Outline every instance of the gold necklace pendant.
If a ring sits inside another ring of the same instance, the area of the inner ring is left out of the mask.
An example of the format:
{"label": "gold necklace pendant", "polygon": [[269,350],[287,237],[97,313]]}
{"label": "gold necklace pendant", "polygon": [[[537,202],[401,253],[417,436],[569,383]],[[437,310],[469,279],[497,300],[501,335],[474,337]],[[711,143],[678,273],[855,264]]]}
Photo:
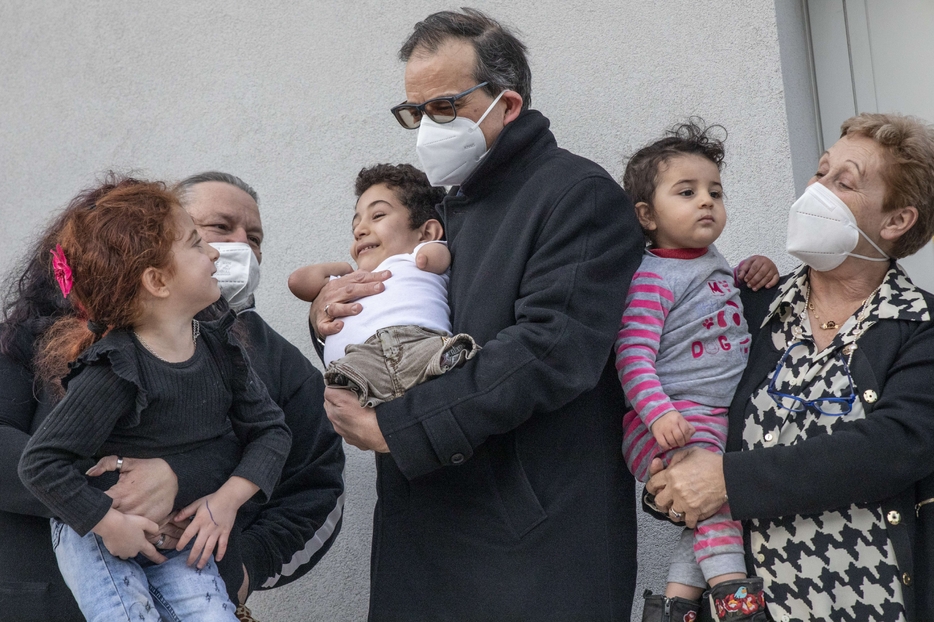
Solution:
{"label": "gold necklace pendant", "polygon": [[[881,288],[885,281],[882,282],[876,288],[861,304],[856,315],[856,322],[853,331],[854,337],[858,338],[863,331],[862,324],[868,317],[872,309],[868,304],[874,297]],[[815,304],[810,300],[811,289],[808,283],[808,289],[805,295],[805,308],[808,315],[816,321],[820,321],[820,317],[816,312]],[[833,320],[829,320],[817,325],[824,330],[838,330],[842,326]],[[801,318],[804,318],[802,312]]]}
{"label": "gold necklace pendant", "polygon": [[[840,325],[833,320],[829,320],[818,324],[821,329],[826,330],[835,330],[840,328]],[[808,313],[812,316],[814,320],[819,321],[821,317],[816,312],[814,304],[809,299],[809,291],[808,296],[807,305]]]}

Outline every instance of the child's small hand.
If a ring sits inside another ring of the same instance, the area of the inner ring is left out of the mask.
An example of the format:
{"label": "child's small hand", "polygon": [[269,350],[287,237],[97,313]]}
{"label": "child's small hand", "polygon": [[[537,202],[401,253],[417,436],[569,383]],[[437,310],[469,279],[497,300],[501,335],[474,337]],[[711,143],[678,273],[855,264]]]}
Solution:
{"label": "child's small hand", "polygon": [[757,255],[753,255],[741,262],[736,270],[736,279],[743,282],[754,291],[758,291],[761,287],[769,288],[773,287],[778,283],[780,275],[776,266],[770,259],[764,256]]}
{"label": "child's small hand", "polygon": [[670,410],[655,420],[651,427],[651,431],[655,439],[664,450],[668,450],[678,447],[682,447],[688,442],[695,432],[695,428],[688,422],[684,418],[677,410]]}
{"label": "child's small hand", "polygon": [[197,560],[199,569],[204,568],[217,545],[216,561],[220,561],[224,557],[230,532],[234,524],[238,509],[259,490],[258,486],[243,477],[231,476],[218,491],[194,502],[182,510],[172,519],[176,522],[183,521],[194,516],[176,546],[176,550],[181,551],[197,535],[186,564],[191,565]]}
{"label": "child's small hand", "polygon": [[200,570],[207,564],[212,553],[217,545],[216,561],[220,561],[225,554],[230,532],[233,527],[239,505],[234,505],[218,491],[194,502],[182,510],[174,518],[174,522],[183,521],[194,515],[176,546],[176,550],[182,551],[194,537],[195,540],[187,560],[189,566],[197,562],[197,566]]}

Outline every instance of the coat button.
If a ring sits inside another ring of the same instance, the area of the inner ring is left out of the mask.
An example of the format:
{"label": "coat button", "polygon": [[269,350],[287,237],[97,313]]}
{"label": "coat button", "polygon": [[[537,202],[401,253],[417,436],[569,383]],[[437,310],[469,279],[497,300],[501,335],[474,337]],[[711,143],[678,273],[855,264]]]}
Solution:
{"label": "coat button", "polygon": [[451,456],[450,460],[452,464],[457,465],[458,465],[464,462],[464,455],[461,453],[456,453]]}
{"label": "coat button", "polygon": [[764,563],[765,561],[765,555],[761,553],[759,553],[756,557],[757,561],[761,563]]}
{"label": "coat button", "polygon": [[910,586],[912,582],[912,578],[910,574],[906,572],[902,574],[901,579],[904,585],[909,586]]}
{"label": "coat button", "polygon": [[863,397],[864,401],[870,404],[877,402],[878,397],[877,393],[873,389],[869,389],[863,392]]}
{"label": "coat button", "polygon": [[843,348],[842,353],[847,356],[851,355],[857,348],[857,344],[849,344]]}
{"label": "coat button", "polygon": [[765,433],[764,440],[767,442],[771,442],[773,439],[774,438],[772,433],[767,433],[766,435]]}
{"label": "coat button", "polygon": [[900,524],[900,513],[894,510],[887,512],[887,519],[890,524],[894,526]]}

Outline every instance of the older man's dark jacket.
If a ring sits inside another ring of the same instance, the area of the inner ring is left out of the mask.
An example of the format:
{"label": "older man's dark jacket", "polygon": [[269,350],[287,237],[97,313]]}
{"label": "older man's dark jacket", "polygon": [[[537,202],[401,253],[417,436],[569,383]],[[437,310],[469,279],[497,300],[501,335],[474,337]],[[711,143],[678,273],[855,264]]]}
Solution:
{"label": "older man's dark jacket", "polygon": [[629,620],[636,571],[633,481],[621,457],[623,394],[610,356],[628,286],[640,260],[643,238],[630,201],[610,176],[596,164],[558,148],[547,119],[535,111],[526,111],[505,128],[475,173],[439,206],[453,258],[449,295],[454,331],[470,333],[484,349],[465,366],[412,389],[404,397],[377,407],[378,422],[392,453],[378,455],[378,500],[374,526],[370,620]]}

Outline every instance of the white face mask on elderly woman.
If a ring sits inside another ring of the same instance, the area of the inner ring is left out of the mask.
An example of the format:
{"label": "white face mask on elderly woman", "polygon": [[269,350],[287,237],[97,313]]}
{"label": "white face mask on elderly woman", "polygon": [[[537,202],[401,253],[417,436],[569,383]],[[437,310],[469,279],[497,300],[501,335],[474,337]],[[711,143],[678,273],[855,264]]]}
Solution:
{"label": "white face mask on elderly woman", "polygon": [[216,262],[216,272],[214,276],[217,280],[222,295],[228,302],[233,310],[239,312],[249,304],[253,293],[259,284],[260,276],[260,265],[250,245],[245,243],[234,242],[230,243],[211,243],[210,245],[218,251],[220,255]]}
{"label": "white face mask on elderly woman", "polygon": [[493,101],[477,122],[458,116],[448,123],[440,124],[433,121],[426,114],[422,117],[418,132],[416,151],[422,167],[432,186],[450,186],[461,185],[477,167],[487,151],[485,136],[479,126],[503,95],[504,90]]}
{"label": "white face mask on elderly woman", "polygon": [[[849,256],[872,261],[888,261],[889,256],[858,227],[854,216],[845,203],[829,189],[817,182],[808,187],[802,195],[790,208],[786,247],[788,253],[817,271],[827,271],[835,269]],[[883,257],[868,257],[852,253],[858,243],[861,234]]]}

